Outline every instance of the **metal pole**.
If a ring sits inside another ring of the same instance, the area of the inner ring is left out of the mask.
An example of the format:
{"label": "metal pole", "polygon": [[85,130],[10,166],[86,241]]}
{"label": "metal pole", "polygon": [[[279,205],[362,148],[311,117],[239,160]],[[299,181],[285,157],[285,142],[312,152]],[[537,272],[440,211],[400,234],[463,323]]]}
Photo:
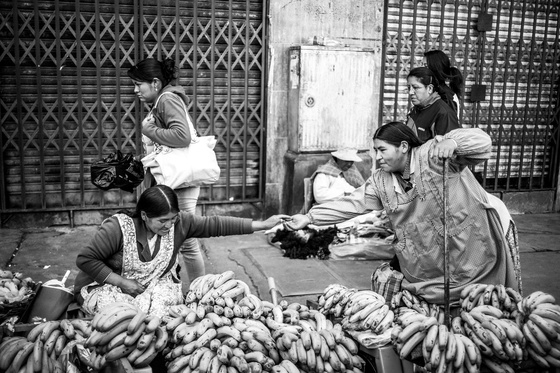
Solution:
{"label": "metal pole", "polygon": [[450,285],[449,274],[449,267],[448,236],[447,227],[448,193],[448,159],[444,159],[443,162],[443,240],[444,272],[444,304],[445,308],[444,312],[445,318],[445,324],[449,329],[450,325],[450,308],[449,289]]}

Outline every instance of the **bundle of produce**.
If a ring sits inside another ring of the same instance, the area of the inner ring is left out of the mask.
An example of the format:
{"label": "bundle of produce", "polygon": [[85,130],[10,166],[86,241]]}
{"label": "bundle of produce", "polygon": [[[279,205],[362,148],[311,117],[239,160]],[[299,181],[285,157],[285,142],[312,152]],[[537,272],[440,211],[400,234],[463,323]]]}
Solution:
{"label": "bundle of produce", "polygon": [[27,371],[65,372],[68,360],[72,350],[77,344],[82,342],[88,337],[91,330],[89,322],[81,319],[72,319],[74,320],[62,319],[64,320],[49,321],[41,323],[36,326],[28,333],[27,337],[22,337],[18,336],[5,338],[0,345],[0,371],[5,372],[17,372],[24,367]]}
{"label": "bundle of produce", "polygon": [[164,351],[167,364],[167,371],[171,373],[182,371],[186,369],[215,372],[226,369],[231,372],[263,371],[270,371],[273,366],[280,362],[276,346],[269,329],[262,321],[251,318],[241,318],[235,317],[231,319],[212,312],[206,313],[202,319],[193,321],[192,312],[186,311],[187,307],[178,315],[167,320],[166,329],[172,334],[168,348]]}
{"label": "bundle of produce", "polygon": [[95,314],[91,322],[92,331],[90,336],[84,341],[84,346],[92,352],[86,362],[91,368],[98,370],[107,364],[122,358],[126,358],[133,367],[145,367],[154,359],[157,354],[165,348],[168,338],[167,331],[160,325],[161,321],[159,317],[147,314],[133,305],[123,302],[115,302],[105,307]]}
{"label": "bundle of produce", "polygon": [[359,290],[352,288],[347,288],[346,286],[339,284],[330,284],[324,289],[323,293],[319,296],[318,301],[319,311],[326,315],[332,315],[335,317],[342,317],[345,307],[349,300],[350,296],[357,292]]}
{"label": "bundle of produce", "polygon": [[[280,321],[270,322],[267,318],[267,324],[272,330],[272,336],[276,342],[278,352],[283,362],[273,368],[275,372],[298,372],[297,368],[307,372],[343,372],[352,371],[359,372],[363,369],[365,362],[358,354],[358,348],[355,342],[349,337],[345,335],[341,324],[333,324],[320,312],[316,310],[309,310],[310,319],[294,321],[294,317]],[[294,323],[289,324],[281,321],[289,321]],[[290,304],[287,309],[293,309]],[[295,371],[292,365],[296,367]]]}
{"label": "bundle of produce", "polygon": [[366,290],[361,290],[351,295],[345,306],[343,313],[344,316],[341,323],[343,329],[349,331],[370,331],[377,334],[381,334],[387,330],[392,326],[394,318],[394,313],[386,303],[384,297],[372,291]]}
{"label": "bundle of produce", "polygon": [[235,275],[233,271],[226,271],[220,274],[207,274],[196,279],[190,284],[188,292],[186,296],[185,303],[187,304],[195,302],[202,306],[225,305],[225,298],[230,298],[234,301],[252,293],[246,283],[240,280],[235,280]]}
{"label": "bundle of produce", "polygon": [[401,359],[412,359],[422,356],[425,363],[424,369],[429,372],[463,371],[470,372],[479,372],[482,357],[480,351],[470,339],[461,334],[456,334],[448,329],[446,325],[439,323],[436,317],[425,315],[411,308],[401,307],[396,317],[395,324],[391,334],[392,341]]}
{"label": "bundle of produce", "polygon": [[499,309],[490,305],[481,305],[473,308],[470,312],[463,310],[460,316],[455,317],[452,321],[452,328],[455,333],[460,333],[466,336],[475,344],[482,354],[482,365],[487,367],[493,372],[513,372],[515,367],[519,367],[523,360],[524,356],[523,349],[525,344],[525,340],[519,326],[512,320],[504,318],[504,313]]}
{"label": "bundle of produce", "polygon": [[536,291],[524,298],[518,303],[518,307],[523,319],[522,331],[527,343],[526,348],[529,358],[535,361],[540,367],[547,368],[560,368],[560,305],[555,304],[555,299],[552,295],[540,291]]}
{"label": "bundle of produce", "polygon": [[15,316],[20,317],[25,311],[29,304],[33,299],[36,293],[35,291],[36,283],[29,277],[23,278],[22,273],[14,273],[8,270],[0,270],[0,323],[11,317]]}
{"label": "bundle of produce", "polygon": [[393,311],[386,304],[384,297],[375,292],[368,290],[361,290],[351,289],[339,284],[329,284],[318,298],[319,311],[325,315],[332,315],[335,317],[342,317],[341,323],[342,327],[345,331],[354,331],[361,332],[366,331],[381,334],[392,326],[394,315]]}
{"label": "bundle of produce", "polygon": [[422,298],[412,293],[408,290],[404,289],[403,290],[394,294],[391,300],[391,310],[397,311],[401,307],[405,307],[416,311],[426,316],[430,316],[434,317],[441,323],[443,323],[443,318],[444,314],[443,307],[437,304],[429,303]]}
{"label": "bundle of produce", "polygon": [[278,324],[300,325],[303,328],[316,328],[317,318],[333,324],[322,315],[318,316],[319,311],[310,309],[308,307],[297,302],[289,303],[285,300],[281,300],[278,305],[273,305],[265,320],[269,329],[276,330]]}
{"label": "bundle of produce", "polygon": [[[463,289],[460,295],[460,303],[463,310],[469,311],[473,309],[474,307],[484,305],[490,305],[501,310],[506,318],[514,318],[517,308],[517,304],[522,298],[520,294],[512,288],[503,285],[483,284],[477,283],[475,284],[470,284]],[[509,313],[515,313],[512,315]]]}

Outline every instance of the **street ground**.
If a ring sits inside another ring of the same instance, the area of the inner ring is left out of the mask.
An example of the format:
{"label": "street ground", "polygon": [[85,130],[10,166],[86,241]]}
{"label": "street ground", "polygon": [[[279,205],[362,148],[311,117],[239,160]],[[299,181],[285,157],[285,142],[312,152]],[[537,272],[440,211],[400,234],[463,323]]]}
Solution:
{"label": "street ground", "polygon": [[[268,243],[265,235],[261,231],[254,234],[201,239],[208,273],[220,273],[226,270],[233,270],[238,278],[248,283],[253,292],[262,299],[271,300],[269,289],[269,278],[273,277],[280,298],[285,298],[291,302],[304,302],[309,299],[315,299],[329,283],[337,283],[361,289],[369,288],[371,283],[371,274],[376,267],[385,260],[328,260],[310,259],[304,260],[284,258],[280,249]],[[66,285],[71,286],[78,271],[75,265],[75,258],[78,250],[86,244],[96,232],[98,226],[79,226],[72,229],[64,225],[45,228],[0,229],[0,268],[20,272],[36,281],[44,282],[51,279],[62,279],[68,269],[70,273]],[[524,294],[539,290],[551,293],[560,303],[560,213],[534,214],[512,215],[518,227],[520,245],[523,287]]]}

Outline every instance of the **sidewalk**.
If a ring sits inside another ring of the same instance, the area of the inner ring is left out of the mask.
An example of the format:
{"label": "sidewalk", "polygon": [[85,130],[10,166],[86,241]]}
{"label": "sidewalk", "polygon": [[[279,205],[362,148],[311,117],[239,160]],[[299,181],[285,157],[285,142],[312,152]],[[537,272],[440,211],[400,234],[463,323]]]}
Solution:
{"label": "sidewalk", "polygon": [[[323,260],[314,259],[296,260],[282,257],[282,251],[267,243],[265,235],[259,232],[254,234],[204,239],[201,240],[208,273],[220,273],[226,270],[234,270],[237,278],[245,281],[256,295],[263,299],[270,300],[268,278],[273,277],[282,296],[292,302],[303,302],[308,299],[315,299],[329,283],[337,283],[361,289],[369,288],[371,273],[384,260],[376,261]],[[75,265],[75,258],[78,250],[88,242],[97,230],[97,226],[80,226],[75,228],[63,227],[35,228],[31,229],[0,229],[0,268],[20,272],[36,281],[44,282],[50,279],[62,279],[67,270],[72,271],[66,285],[71,286],[78,271]],[[518,228],[521,254],[523,289],[525,296],[536,289],[553,294],[560,304],[560,214],[529,214],[513,216]],[[11,259],[16,250],[16,255]]]}

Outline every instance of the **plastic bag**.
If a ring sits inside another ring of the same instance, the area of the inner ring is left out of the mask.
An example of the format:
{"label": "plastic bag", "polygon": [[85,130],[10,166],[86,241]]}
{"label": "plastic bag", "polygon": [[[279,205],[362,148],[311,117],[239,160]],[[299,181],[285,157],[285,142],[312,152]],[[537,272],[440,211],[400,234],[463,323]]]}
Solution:
{"label": "plastic bag", "polygon": [[331,253],[331,259],[336,260],[380,260],[391,259],[395,255],[394,246],[386,240],[373,237],[366,238],[360,237],[352,237],[352,239],[342,243],[328,245]]}
{"label": "plastic bag", "polygon": [[134,188],[138,186],[144,179],[144,169],[141,161],[135,159],[132,153],[124,155],[118,150],[110,154],[105,158],[92,164],[91,169],[91,180],[94,185],[103,190],[107,190],[115,188],[119,188],[128,192],[133,192]]}
{"label": "plastic bag", "polygon": [[390,304],[391,300],[395,294],[401,290],[401,287],[404,276],[401,272],[392,269],[392,268],[388,262],[384,262],[372,273],[371,281],[372,279],[372,285],[371,290],[383,296],[386,300],[386,304]]}

